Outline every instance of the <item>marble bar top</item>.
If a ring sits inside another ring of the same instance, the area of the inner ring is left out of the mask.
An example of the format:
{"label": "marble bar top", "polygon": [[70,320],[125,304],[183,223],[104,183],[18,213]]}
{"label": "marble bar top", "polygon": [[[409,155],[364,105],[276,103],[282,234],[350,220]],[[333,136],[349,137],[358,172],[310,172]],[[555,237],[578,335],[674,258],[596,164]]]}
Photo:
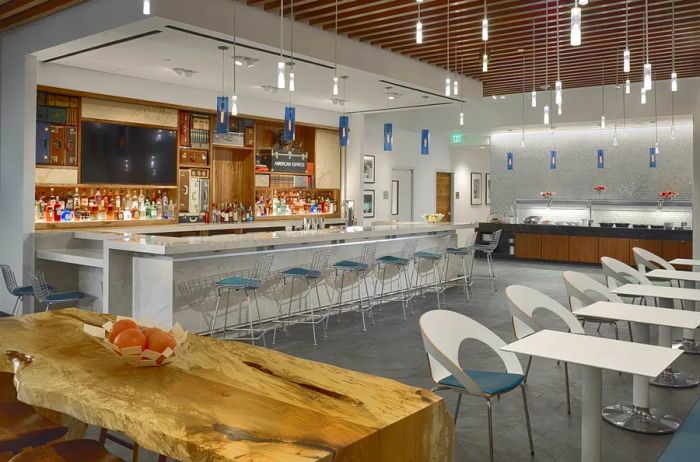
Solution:
{"label": "marble bar top", "polygon": [[180,255],[198,253],[229,251],[243,251],[270,250],[279,246],[302,246],[310,244],[335,244],[351,241],[418,235],[427,235],[450,232],[460,229],[476,228],[476,223],[442,223],[438,224],[418,223],[396,223],[388,225],[359,226],[346,228],[332,228],[318,230],[251,232],[244,234],[225,234],[206,236],[190,236],[180,237],[143,234],[139,228],[132,230],[139,232],[134,234],[127,232],[117,233],[112,230],[75,232],[74,236],[79,239],[103,240],[109,249],[159,255]]}

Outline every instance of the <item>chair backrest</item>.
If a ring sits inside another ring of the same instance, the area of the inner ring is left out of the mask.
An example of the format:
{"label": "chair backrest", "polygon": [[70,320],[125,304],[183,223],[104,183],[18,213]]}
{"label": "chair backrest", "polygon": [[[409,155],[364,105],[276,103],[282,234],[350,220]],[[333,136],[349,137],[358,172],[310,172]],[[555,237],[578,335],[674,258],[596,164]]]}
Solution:
{"label": "chair backrest", "polygon": [[625,284],[636,284],[651,285],[651,282],[648,278],[638,271],[630,266],[620,261],[610,257],[602,257],[601,262],[606,283],[610,289],[615,288]]}
{"label": "chair backrest", "polygon": [[[478,232],[474,231],[475,232],[472,232],[469,238],[466,243],[465,247],[468,248],[473,248],[476,242]],[[499,235],[499,240],[500,238],[500,233]]]}
{"label": "chair backrest", "polygon": [[569,310],[559,303],[548,296],[532,288],[520,285],[512,285],[506,288],[506,293],[511,305],[511,313],[513,321],[514,334],[519,339],[545,328],[534,317],[535,311],[544,310],[549,312],[560,318],[567,326],[571,333],[580,334],[585,334],[581,325],[574,315]]}
{"label": "chair backrest", "polygon": [[408,259],[412,258],[416,250],[418,239],[412,238],[407,240],[404,244],[401,254],[401,258]]}
{"label": "chair backrest", "polygon": [[251,277],[259,281],[263,281],[267,280],[269,276],[274,254],[270,253],[269,254],[265,254],[259,257],[256,261],[252,272]]}
{"label": "chair backrest", "polygon": [[50,287],[46,281],[44,273],[40,271],[36,270],[32,276],[31,274],[32,285],[35,297],[37,299],[48,306],[49,302],[48,297],[51,293]]}
{"label": "chair backrest", "polygon": [[310,267],[310,270],[319,272],[320,273],[326,269],[327,265],[331,252],[331,247],[325,247],[316,250],[313,255],[312,260]]}
{"label": "chair backrest", "polygon": [[5,264],[0,265],[7,290],[12,294],[19,288],[15,275],[10,266]]}
{"label": "chair backrest", "polygon": [[574,311],[599,301],[607,301],[615,303],[623,303],[623,301],[618,295],[611,292],[609,288],[585,274],[572,271],[564,271],[563,277],[569,300],[571,310]]}
{"label": "chair backrest", "polygon": [[481,250],[487,251],[490,252],[495,250],[499,244],[502,230],[500,229],[491,234],[492,237],[490,242],[483,248]]}
{"label": "chair backrest", "polygon": [[643,273],[657,269],[676,270],[669,262],[657,255],[647,250],[635,246],[632,250],[638,270]]}
{"label": "chair backrest", "polygon": [[434,253],[441,256],[445,255],[451,237],[449,236],[445,236],[438,239],[434,250]]}
{"label": "chair backrest", "polygon": [[369,243],[363,244],[361,254],[360,260],[359,262],[364,264],[368,267],[371,267],[375,259],[377,246],[377,242],[372,242],[374,243]]}
{"label": "chair backrest", "polygon": [[432,378],[436,383],[450,375],[454,376],[465,388],[471,394],[481,394],[481,388],[463,370],[459,364],[459,348],[462,342],[467,339],[474,339],[482,342],[494,350],[502,360],[508,373],[523,374],[522,366],[514,353],[503,351],[499,349],[506,344],[501,338],[484,326],[474,320],[463,315],[449,310],[433,310],[422,315],[419,322],[425,349],[427,354]]}

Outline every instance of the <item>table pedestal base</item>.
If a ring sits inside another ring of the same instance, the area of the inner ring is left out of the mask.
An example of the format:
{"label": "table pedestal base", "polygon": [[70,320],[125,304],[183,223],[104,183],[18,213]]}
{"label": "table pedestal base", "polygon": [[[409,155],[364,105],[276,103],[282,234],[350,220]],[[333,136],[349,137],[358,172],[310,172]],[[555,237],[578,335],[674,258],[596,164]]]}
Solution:
{"label": "table pedestal base", "polygon": [[666,434],[674,432],[680,426],[680,420],[671,415],[663,415],[663,412],[658,409],[641,408],[631,405],[612,405],[604,408],[602,412],[603,419],[609,423],[619,428],[640,433],[651,434]]}
{"label": "table pedestal base", "polygon": [[657,377],[650,381],[650,384],[655,386],[671,388],[690,388],[698,386],[700,384],[700,380],[693,377],[687,372],[673,369],[667,369]]}
{"label": "table pedestal base", "polygon": [[693,354],[695,355],[700,354],[700,347],[693,338],[685,338],[673,344],[673,348],[677,348],[683,351],[688,354]]}

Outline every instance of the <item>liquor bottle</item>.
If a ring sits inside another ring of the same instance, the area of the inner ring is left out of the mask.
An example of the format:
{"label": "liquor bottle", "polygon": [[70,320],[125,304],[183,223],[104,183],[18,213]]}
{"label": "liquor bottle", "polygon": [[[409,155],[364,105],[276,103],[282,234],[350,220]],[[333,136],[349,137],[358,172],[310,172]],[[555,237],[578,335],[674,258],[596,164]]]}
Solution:
{"label": "liquor bottle", "polygon": [[143,194],[143,190],[140,190],[140,192],[138,196],[138,207],[140,211],[144,211],[145,199],[144,195]]}
{"label": "liquor bottle", "polygon": [[122,207],[121,200],[121,196],[119,191],[117,191],[115,197],[114,201],[115,203],[115,211],[119,212],[120,211]]}
{"label": "liquor bottle", "polygon": [[[156,219],[161,220],[163,219],[163,205],[162,201],[159,196],[156,200],[156,207],[155,205],[156,211]],[[166,214],[167,216],[167,211]]]}
{"label": "liquor bottle", "polygon": [[99,188],[97,188],[94,198],[94,203],[98,210],[102,209],[102,196]]}
{"label": "liquor bottle", "polygon": [[81,212],[85,212],[89,211],[88,206],[89,208],[89,198],[85,189],[83,189],[80,199],[80,208]]}
{"label": "liquor bottle", "polygon": [[162,202],[163,217],[161,217],[165,220],[167,220],[171,218],[169,207],[169,199],[167,195],[167,191],[163,192],[161,203]]}
{"label": "liquor bottle", "polygon": [[108,196],[107,195],[106,210],[106,220],[113,221],[115,218],[115,208],[114,197],[111,190],[110,189]]}

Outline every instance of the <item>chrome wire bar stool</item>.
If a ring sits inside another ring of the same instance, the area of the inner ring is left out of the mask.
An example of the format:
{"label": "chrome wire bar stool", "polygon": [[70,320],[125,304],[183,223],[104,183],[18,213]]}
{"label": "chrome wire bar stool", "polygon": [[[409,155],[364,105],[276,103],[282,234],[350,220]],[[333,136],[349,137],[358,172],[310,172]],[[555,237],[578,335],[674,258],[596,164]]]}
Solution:
{"label": "chrome wire bar stool", "polygon": [[[408,305],[410,304],[410,315],[414,314],[412,303],[412,292],[411,279],[408,273],[409,267],[417,246],[418,239],[413,238],[406,241],[401,252],[398,256],[394,255],[385,255],[377,258],[377,279],[375,280],[374,295],[374,304],[381,304],[384,299],[384,292],[387,281],[386,276],[387,268],[391,268],[397,272],[395,276],[390,275],[390,279],[389,284],[391,289],[393,281],[397,281],[398,291],[401,294],[396,298],[391,298],[402,303],[404,321],[407,319],[406,313]],[[377,297],[377,285],[380,279],[381,273],[381,291],[379,297]],[[402,282],[402,278],[405,285],[401,288]]]}
{"label": "chrome wire bar stool", "polygon": [[[495,282],[496,278],[492,255],[499,244],[501,234],[502,230],[496,230],[492,235],[491,241],[486,244],[476,244],[474,247],[475,251],[484,253],[486,257],[488,268],[488,274],[485,278],[490,280],[492,294],[495,294],[496,290]],[[472,259],[472,276],[473,272],[474,259]]]}
{"label": "chrome wire bar stool", "polygon": [[421,297],[423,294],[423,285],[419,283],[421,265],[425,263],[429,266],[429,270],[425,271],[423,277],[427,280],[430,272],[432,275],[432,284],[436,293],[438,309],[441,309],[440,296],[443,289],[441,285],[442,281],[442,270],[441,265],[446,254],[446,250],[449,243],[450,236],[446,236],[438,239],[436,246],[433,249],[429,250],[415,252],[414,257],[415,287],[420,288]]}
{"label": "chrome wire bar stool", "polygon": [[[215,327],[222,296],[226,293],[226,302],[224,318],[224,324],[222,330],[224,340],[228,332],[240,332],[245,335],[235,337],[234,340],[251,341],[254,345],[256,340],[262,339],[263,345],[266,346],[265,337],[266,330],[263,326],[257,298],[257,290],[260,289],[269,276],[274,254],[265,254],[257,259],[253,269],[248,276],[236,275],[229,276],[216,282],[217,294],[217,301],[209,337],[215,337]],[[228,327],[228,317],[230,305],[230,294],[232,290],[245,293],[247,309],[247,327]],[[257,328],[255,324],[251,301],[251,293],[254,300],[257,313]]]}
{"label": "chrome wire bar stool", "polygon": [[[466,295],[466,301],[470,302],[470,293],[472,282],[471,273],[472,263],[474,256],[474,249],[477,233],[473,232],[467,243],[464,247],[448,247],[446,250],[446,261],[444,267],[443,287],[451,286],[456,284],[456,282],[462,279],[464,284],[464,292]],[[461,260],[463,275],[453,280],[447,281],[447,273],[451,256],[459,257]]]}
{"label": "chrome wire bar stool", "polygon": [[15,304],[12,311],[12,315],[15,315],[21,303],[25,297],[34,295],[33,287],[31,285],[27,286],[19,286],[14,273],[9,265],[2,264],[0,266],[7,289],[10,294],[16,298]]}
{"label": "chrome wire bar stool", "polygon": [[[361,257],[357,260],[342,260],[331,265],[335,272],[336,280],[340,277],[340,285],[337,289],[339,294],[337,303],[334,311],[339,314],[342,311],[343,301],[342,301],[346,275],[350,273],[355,276],[355,280],[351,284],[350,288],[352,298],[353,287],[356,283],[358,292],[358,309],[361,314],[362,318],[363,331],[366,331],[365,313],[367,313],[372,324],[374,324],[374,319],[372,311],[372,301],[367,281],[367,277],[372,269],[375,259],[377,243],[367,243],[362,246]],[[362,298],[361,289],[363,283],[365,287],[366,298]]]}
{"label": "chrome wire bar stool", "polygon": [[46,311],[48,311],[55,306],[74,306],[81,300],[85,298],[85,293],[78,291],[64,291],[56,292],[47,283],[43,272],[36,270],[31,278],[35,299],[46,306]]}
{"label": "chrome wire bar stool", "polygon": [[[281,308],[276,317],[272,344],[276,343],[277,328],[280,324],[285,328],[290,324],[311,324],[313,336],[314,346],[317,346],[316,324],[322,324],[324,339],[327,335],[326,328],[329,311],[323,308],[319,292],[318,284],[327,266],[331,251],[330,247],[316,249],[313,255],[311,264],[307,267],[294,267],[281,271],[283,282],[282,291],[287,285],[287,280],[291,281],[289,285],[289,296],[288,311],[286,315],[282,315]],[[297,313],[292,314],[292,305],[294,297],[294,285],[296,279],[306,282],[306,287],[299,295],[299,309]],[[308,299],[313,284],[316,295],[317,306],[315,312],[313,302],[308,302],[309,312],[302,311],[302,299]]]}

